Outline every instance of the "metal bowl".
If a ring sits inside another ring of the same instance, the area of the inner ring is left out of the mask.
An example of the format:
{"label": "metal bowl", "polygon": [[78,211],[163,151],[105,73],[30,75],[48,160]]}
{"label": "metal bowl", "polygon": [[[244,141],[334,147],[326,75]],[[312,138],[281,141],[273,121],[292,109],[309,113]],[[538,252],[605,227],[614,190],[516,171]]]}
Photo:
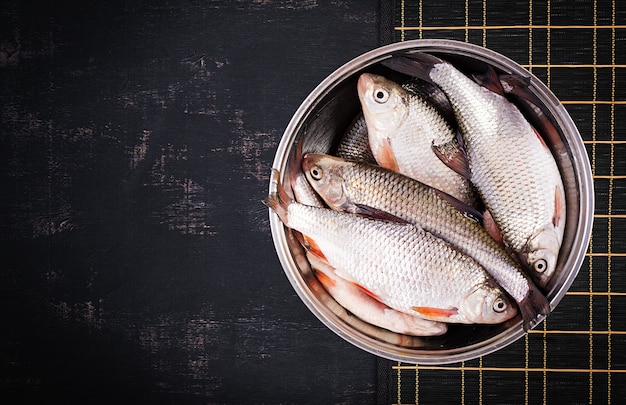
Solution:
{"label": "metal bowl", "polygon": [[[391,57],[419,51],[435,54],[449,61],[464,71],[484,72],[487,65],[492,65],[497,71],[531,77],[529,88],[543,104],[543,109],[556,124],[558,132],[544,135],[560,169],[566,193],[567,221],[556,272],[544,290],[553,310],[558,305],[577,275],[587,250],[593,220],[594,198],[591,169],[584,145],[578,131],[563,105],[543,83],[515,62],[497,53],[475,45],[451,40],[417,40],[392,44],[373,50],[354,59],[335,71],[313,90],[298,109],[288,125],[278,147],[273,166],[285,179],[294,146],[302,140],[304,152],[329,153],[360,110],[356,87],[358,77],[362,72],[386,73],[380,62]],[[270,225],[277,253],[285,273],[300,298],[323,323],[338,335],[358,347],[379,356],[398,361],[419,364],[443,364],[464,361],[491,353],[514,342],[525,334],[519,315],[504,323],[496,325],[449,325],[448,333],[437,337],[416,337],[394,333],[362,321],[341,307],[325,290],[312,273],[301,246],[275,214],[270,211]],[[538,111],[520,101],[518,105],[532,123],[541,126],[539,120],[534,120]],[[270,183],[270,192],[276,191],[276,184]]]}

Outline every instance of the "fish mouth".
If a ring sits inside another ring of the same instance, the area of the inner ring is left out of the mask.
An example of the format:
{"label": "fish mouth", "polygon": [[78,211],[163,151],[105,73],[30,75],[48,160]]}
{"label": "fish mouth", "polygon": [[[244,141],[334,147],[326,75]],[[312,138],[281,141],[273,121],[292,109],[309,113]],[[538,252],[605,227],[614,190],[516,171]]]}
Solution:
{"label": "fish mouth", "polygon": [[306,173],[310,171],[310,169],[318,163],[322,155],[318,154],[310,153],[308,153],[303,156],[301,167],[302,165],[302,170]]}
{"label": "fish mouth", "polygon": [[[497,292],[489,286],[485,285],[480,285],[464,297],[460,307],[470,323],[479,323],[492,324],[504,322],[517,314],[517,308],[508,297],[504,294]],[[500,300],[506,304],[506,308],[497,312],[492,310],[495,300]]]}
{"label": "fish mouth", "polygon": [[364,73],[360,75],[360,76],[357,83],[357,88],[358,92],[360,95],[364,95],[368,90],[370,88],[373,86],[374,82],[375,75],[367,73]]}
{"label": "fish mouth", "polygon": [[528,272],[532,280],[541,288],[545,288],[552,277],[554,275],[557,264],[558,255],[551,249],[538,249],[528,253],[521,254],[522,260],[525,260],[526,267],[528,268]]}
{"label": "fish mouth", "polygon": [[529,274],[533,280],[541,287],[546,287],[555,272],[557,264],[560,245],[560,239],[558,233],[551,229],[544,229],[528,240],[525,251],[518,253],[525,264]]}

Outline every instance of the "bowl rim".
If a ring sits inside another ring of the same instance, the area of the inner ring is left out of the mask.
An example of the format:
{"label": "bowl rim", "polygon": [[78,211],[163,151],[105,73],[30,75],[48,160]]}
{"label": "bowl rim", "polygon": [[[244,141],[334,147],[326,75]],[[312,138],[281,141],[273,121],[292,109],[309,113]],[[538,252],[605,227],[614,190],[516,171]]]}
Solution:
{"label": "bowl rim", "polygon": [[[565,107],[545,84],[517,63],[502,54],[474,44],[454,40],[440,39],[419,39],[385,45],[366,52],[344,64],[329,75],[306,97],[294,114],[281,137],[272,166],[281,173],[285,173],[286,165],[291,148],[305,120],[321,100],[343,81],[367,68],[395,55],[413,52],[423,52],[446,53],[466,57],[492,65],[508,73],[530,77],[532,89],[549,108],[565,138],[577,178],[577,194],[579,198],[578,218],[566,219],[577,223],[570,252],[577,252],[566,257],[563,268],[570,269],[561,285],[555,286],[547,293],[552,311],[558,305],[577,276],[585,257],[590,240],[595,206],[594,189],[590,162],[581,136]],[[302,274],[296,270],[298,266],[289,251],[284,226],[276,214],[269,209],[271,233],[281,265],[294,290],[309,309],[322,323],[346,341],[372,354],[389,359],[408,363],[429,365],[446,364],[468,360],[489,354],[509,345],[525,335],[521,322],[487,339],[459,348],[432,350],[397,346],[374,338],[347,325],[338,325],[332,320],[338,318],[309,288]],[[269,193],[276,191],[276,182],[270,181]],[[540,317],[534,325],[538,324],[546,317]]]}

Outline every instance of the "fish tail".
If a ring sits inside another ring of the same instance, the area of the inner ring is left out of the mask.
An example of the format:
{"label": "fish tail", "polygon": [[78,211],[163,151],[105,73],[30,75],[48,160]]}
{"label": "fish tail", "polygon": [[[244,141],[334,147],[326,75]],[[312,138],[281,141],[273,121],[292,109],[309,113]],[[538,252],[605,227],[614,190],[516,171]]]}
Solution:
{"label": "fish tail", "polygon": [[422,52],[415,53],[409,54],[405,56],[393,57],[383,61],[380,63],[387,67],[398,72],[432,83],[432,81],[429,75],[430,71],[435,64],[446,63],[438,57]]}
{"label": "fish tail", "polygon": [[531,287],[525,297],[518,303],[522,317],[524,330],[527,331],[532,328],[534,323],[538,316],[542,315],[544,316],[548,315],[551,311],[550,303],[542,292],[529,280]]}
{"label": "fish tail", "polygon": [[474,74],[473,77],[476,82],[480,85],[497,94],[504,96],[505,92],[503,85],[498,74],[495,69],[491,66],[489,66],[484,74]]}
{"label": "fish tail", "polygon": [[272,169],[272,178],[276,183],[277,191],[271,193],[267,196],[263,202],[278,215],[282,222],[288,227],[288,206],[292,199],[287,192],[280,181],[280,175],[277,169]]}

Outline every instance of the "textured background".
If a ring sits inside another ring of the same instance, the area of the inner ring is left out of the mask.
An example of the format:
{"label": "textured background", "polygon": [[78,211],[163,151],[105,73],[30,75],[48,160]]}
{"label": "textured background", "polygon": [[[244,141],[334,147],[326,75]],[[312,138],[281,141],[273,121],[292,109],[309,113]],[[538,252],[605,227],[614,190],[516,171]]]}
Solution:
{"label": "textured background", "polygon": [[378,45],[378,1],[105,1],[34,1],[2,1],[0,20],[0,402],[34,403],[369,403],[376,399],[376,358],[346,343],[320,323],[300,301],[281,269],[270,236],[267,210],[261,203],[269,186],[269,172],[278,142],[293,113],[308,94],[326,76],[352,58]]}
{"label": "textured background", "polygon": [[[0,6],[0,396],[4,404],[17,392],[21,402],[106,403],[375,403],[616,403],[625,396],[626,362],[622,349],[626,335],[626,201],[623,197],[626,178],[626,8],[618,1],[380,1],[188,1],[43,2],[7,1]],[[443,368],[418,367],[381,360],[352,346],[325,328],[301,303],[282,272],[271,241],[266,209],[261,205],[275,149],[290,118],[307,94],[327,75],[352,58],[385,42],[422,38],[452,38],[486,46],[519,62],[548,84],[570,112],[586,144],[593,167],[596,204],[594,232],[587,257],[573,288],[549,319],[517,343],[484,358]]]}

